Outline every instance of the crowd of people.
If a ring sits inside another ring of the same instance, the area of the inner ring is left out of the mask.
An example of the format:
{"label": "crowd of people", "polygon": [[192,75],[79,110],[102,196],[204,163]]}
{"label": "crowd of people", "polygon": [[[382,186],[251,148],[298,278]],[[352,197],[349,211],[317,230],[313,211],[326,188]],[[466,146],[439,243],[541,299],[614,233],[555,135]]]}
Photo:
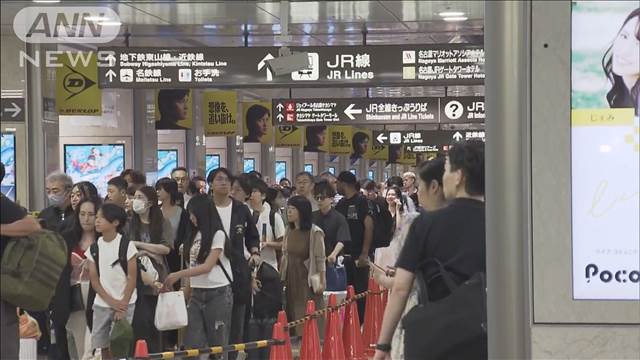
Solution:
{"label": "crowd of people", "polygon": [[[46,178],[48,205],[35,220],[23,209],[2,195],[2,249],[10,239],[28,235],[42,228],[61,233],[68,247],[68,263],[59,280],[49,311],[31,313],[43,330],[37,350],[52,359],[90,359],[98,354],[105,359],[110,357],[109,334],[114,320],[125,319],[132,324],[135,339],[145,339],[151,352],[215,346],[269,338],[279,310],[285,309],[290,320],[304,317],[307,300],[315,300],[317,309],[324,306],[323,292],[328,289],[328,271],[344,264],[347,285],[353,285],[357,294],[366,290],[371,276],[391,291],[375,359],[402,358],[402,330],[398,320],[417,302],[413,275],[422,270],[422,260],[436,256],[463,277],[484,270],[484,144],[471,141],[454,144],[447,155],[421,164],[415,173],[409,172],[380,183],[358,179],[351,172],[312,174],[301,171],[292,182],[284,177],[276,184],[267,184],[257,171],[235,175],[225,168],[216,168],[204,177],[190,177],[186,168],[174,168],[170,178],[159,179],[152,188],[142,173],[130,168],[108,181],[106,198],[101,196],[92,182],[75,183],[64,173],[53,173]],[[187,301],[188,326],[182,331],[157,331],[153,322],[160,292],[183,290]],[[18,337],[16,307],[2,301],[2,357],[17,358]],[[357,301],[360,321],[364,320],[366,298]],[[249,358],[265,358],[266,351],[249,352]],[[301,336],[302,326],[290,329],[292,336]],[[222,356],[235,359],[236,352]]]}

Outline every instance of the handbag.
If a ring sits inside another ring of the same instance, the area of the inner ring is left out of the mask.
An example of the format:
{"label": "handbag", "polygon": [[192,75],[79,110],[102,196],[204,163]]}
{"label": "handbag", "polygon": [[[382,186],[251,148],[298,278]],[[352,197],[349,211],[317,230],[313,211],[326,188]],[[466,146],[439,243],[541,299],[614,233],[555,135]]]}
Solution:
{"label": "handbag", "polygon": [[160,331],[174,330],[182,328],[188,325],[188,320],[187,309],[184,295],[182,291],[173,291],[159,294],[154,320],[155,327]]}
{"label": "handbag", "polygon": [[72,312],[85,310],[85,306],[83,297],[82,292],[81,284],[77,284],[71,285],[70,290],[70,311]]}
{"label": "handbag", "polygon": [[[404,334],[405,358],[412,359],[478,358],[487,359],[486,346],[487,319],[486,308],[486,283],[484,273],[480,272],[476,273],[458,285],[454,279],[458,277],[452,273],[438,260],[434,258],[427,261],[427,263],[434,262],[437,267],[436,274],[425,281],[422,269],[417,272],[417,279],[419,303],[406,314],[402,321],[402,325],[405,330]],[[447,296],[433,301],[429,300],[429,289],[433,290],[437,285],[443,285],[450,292]],[[464,351],[466,355],[458,354]]]}
{"label": "handbag", "polygon": [[339,257],[337,262],[333,265],[327,264],[326,269],[327,291],[345,291],[347,288],[347,279],[346,270],[342,262],[342,257]]}

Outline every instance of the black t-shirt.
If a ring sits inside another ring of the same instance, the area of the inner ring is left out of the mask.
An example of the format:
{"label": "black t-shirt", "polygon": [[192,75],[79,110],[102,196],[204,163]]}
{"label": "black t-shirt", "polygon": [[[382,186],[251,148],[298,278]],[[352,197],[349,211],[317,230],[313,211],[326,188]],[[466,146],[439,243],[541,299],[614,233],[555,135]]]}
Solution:
{"label": "black t-shirt", "polygon": [[[21,207],[3,195],[0,195],[0,224],[9,224],[14,222],[20,220],[26,216],[26,211]],[[2,236],[0,239],[0,258],[3,252],[10,237]]]}
{"label": "black t-shirt", "polygon": [[[364,236],[364,220],[367,215],[371,215],[371,211],[366,198],[361,194],[359,193],[349,199],[343,197],[335,207],[335,210],[344,216],[347,221],[351,237],[351,242],[345,244],[345,253],[355,258],[359,257],[362,251]],[[370,251],[374,251],[373,247]]]}
{"label": "black t-shirt", "polygon": [[[486,268],[485,233],[485,207],[484,202],[465,198],[457,198],[452,201],[448,207],[432,212],[424,212],[412,223],[403,248],[395,266],[414,273],[421,270],[427,280],[436,273],[437,268],[433,266],[421,267],[422,263],[433,258],[438,259],[451,272],[457,276],[459,281],[465,280],[478,272],[484,272]],[[440,285],[436,284],[435,288],[429,287],[429,297],[433,300],[447,295],[448,291]]]}
{"label": "black t-shirt", "polygon": [[322,229],[325,235],[324,239],[326,256],[330,255],[338,242],[342,242],[344,244],[351,242],[351,238],[348,225],[343,215],[342,215],[334,209],[332,209],[325,215],[323,215],[320,210],[313,212],[313,223]]}

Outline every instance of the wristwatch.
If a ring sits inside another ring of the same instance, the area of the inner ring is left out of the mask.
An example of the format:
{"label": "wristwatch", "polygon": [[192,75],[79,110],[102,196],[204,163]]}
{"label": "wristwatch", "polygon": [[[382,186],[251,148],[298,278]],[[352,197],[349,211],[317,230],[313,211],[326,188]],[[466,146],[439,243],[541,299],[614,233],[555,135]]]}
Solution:
{"label": "wristwatch", "polygon": [[385,352],[387,353],[391,351],[391,344],[376,344],[375,347],[376,350],[381,350],[379,351]]}

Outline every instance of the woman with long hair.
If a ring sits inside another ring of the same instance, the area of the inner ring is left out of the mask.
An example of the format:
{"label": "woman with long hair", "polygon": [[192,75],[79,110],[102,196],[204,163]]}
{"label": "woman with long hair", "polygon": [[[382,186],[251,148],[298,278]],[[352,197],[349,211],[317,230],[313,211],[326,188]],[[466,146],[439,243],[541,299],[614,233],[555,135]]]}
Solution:
{"label": "woman with long hair", "polygon": [[198,348],[228,345],[229,341],[233,303],[233,293],[230,285],[233,280],[230,261],[227,255],[231,253],[231,243],[220,225],[215,219],[213,202],[206,194],[196,194],[189,202],[187,209],[194,230],[190,238],[185,241],[183,249],[184,254],[189,264],[188,268],[169,274],[164,282],[164,290],[172,291],[175,283],[181,279],[189,279],[191,292],[188,305],[188,324],[184,343],[187,348]]}
{"label": "woman with long hair", "polygon": [[612,86],[606,95],[607,101],[611,108],[635,108],[635,115],[638,115],[640,106],[639,100],[640,88],[640,7],[630,13],[625,20],[612,44],[604,54],[602,62],[604,72]]}
{"label": "woman with long hair", "polygon": [[[324,308],[323,292],[326,287],[326,277],[324,237],[324,232],[317,226],[312,223],[312,216],[311,203],[304,196],[294,196],[288,200],[287,212],[290,230],[283,243],[283,255],[281,267],[281,276],[286,286],[286,311],[289,319],[299,319],[305,316],[307,300],[314,300],[317,308]],[[294,328],[291,335],[302,335],[300,329]],[[320,320],[319,325],[321,334],[323,324]]]}
{"label": "woman with long hair", "polygon": [[88,357],[90,348],[88,342],[90,337],[85,335],[89,334],[87,318],[92,317],[91,307],[94,299],[88,300],[90,282],[85,253],[88,248],[97,240],[100,235],[95,228],[96,215],[101,203],[100,199],[89,197],[81,200],[76,204],[71,226],[62,233],[70,253],[70,270],[69,277],[62,279],[69,287],[63,298],[59,298],[57,293],[54,302],[55,311],[59,311],[67,306],[70,313],[66,325],[67,333],[73,337],[75,348],[68,348],[71,359],[83,359]]}
{"label": "woman with long hair", "polygon": [[172,248],[171,252],[166,256],[171,273],[180,270],[181,266],[179,252],[180,247],[186,239],[190,237],[191,225],[188,212],[177,204],[180,196],[178,189],[177,182],[169,177],[159,179],[156,183],[156,189],[159,201],[161,202],[161,209],[165,220],[170,224],[172,232],[171,243]]}
{"label": "woman with long hair", "polygon": [[[157,190],[149,186],[144,186],[136,191],[132,203],[133,213],[130,224],[128,236],[130,241],[134,244],[138,251],[137,255],[144,267],[142,274],[144,285],[139,296],[138,308],[133,324],[135,335],[144,336],[151,351],[156,352],[161,350],[158,332],[153,325],[153,319],[157,303],[157,288],[148,274],[153,274],[151,267],[161,276],[168,272],[165,256],[171,252],[171,246],[172,230],[169,222],[165,221],[161,210],[158,204]],[[157,281],[163,281],[163,278],[158,278]]]}

